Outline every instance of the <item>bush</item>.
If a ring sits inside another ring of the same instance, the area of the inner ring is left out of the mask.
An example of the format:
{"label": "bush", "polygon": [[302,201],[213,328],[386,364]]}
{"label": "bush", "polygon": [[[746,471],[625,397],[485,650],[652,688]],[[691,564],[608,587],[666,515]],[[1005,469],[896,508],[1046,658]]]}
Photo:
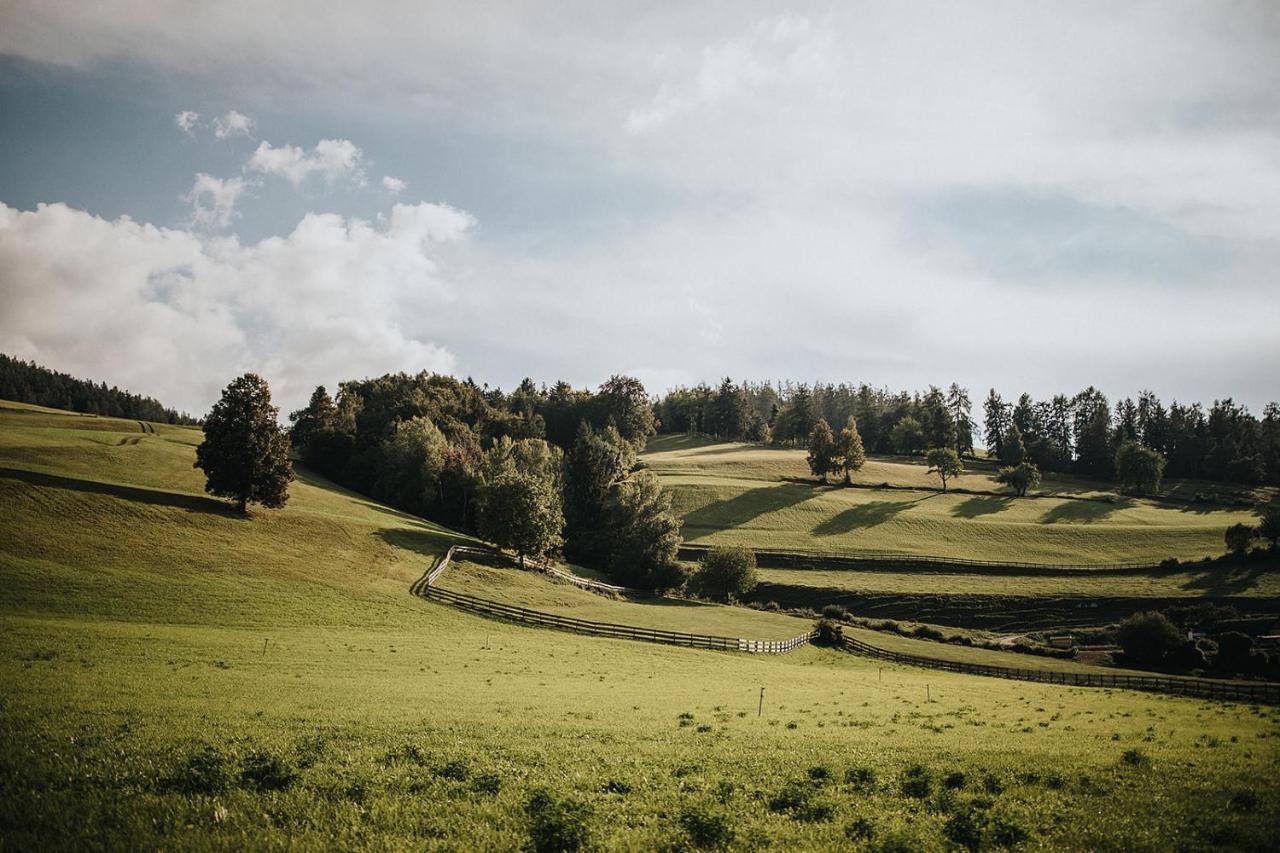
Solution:
{"label": "bush", "polygon": [[1182,643],[1182,638],[1178,631],[1164,614],[1154,611],[1132,615],[1124,620],[1117,630],[1117,642],[1123,649],[1126,659],[1141,663],[1158,664],[1169,654],[1177,649]]}
{"label": "bush", "polygon": [[476,792],[492,795],[496,795],[501,789],[502,780],[500,776],[494,773],[482,773],[473,778],[471,785],[471,789]]}
{"label": "bush", "polygon": [[562,800],[549,790],[539,789],[532,793],[526,803],[525,811],[529,819],[529,830],[530,840],[527,848],[538,853],[554,853],[578,851],[588,846],[590,838],[588,823],[591,812],[584,804]]}
{"label": "bush", "polygon": [[801,781],[790,781],[775,795],[767,802],[768,810],[775,812],[789,812],[798,810],[808,806],[811,800],[813,791],[810,785]]}
{"label": "bush", "polygon": [[971,851],[977,851],[982,846],[982,825],[980,816],[971,809],[966,809],[951,816],[944,825],[943,834],[951,841],[962,848]]}
{"label": "bush", "polygon": [[781,610],[779,603],[773,600],[770,600],[764,604],[764,610],[774,612]]}
{"label": "bush", "polygon": [[837,621],[846,619],[849,615],[845,608],[837,604],[828,604],[823,607],[821,612],[822,618]]}
{"label": "bush", "polygon": [[942,781],[943,788],[950,790],[955,790],[963,788],[966,783],[966,776],[963,772],[955,771],[947,775]]}
{"label": "bush", "polygon": [[1132,767],[1141,767],[1148,763],[1148,759],[1145,753],[1141,749],[1132,748],[1125,751],[1121,757],[1121,761],[1124,765]]}
{"label": "bush", "polygon": [[846,837],[850,840],[855,842],[860,841],[868,841],[874,838],[875,834],[874,826],[870,821],[863,817],[858,817],[846,826],[844,832]]}
{"label": "bush", "polygon": [[1253,540],[1257,534],[1257,529],[1243,523],[1238,523],[1228,527],[1225,531],[1224,538],[1227,550],[1231,555],[1242,556],[1247,552]]}
{"label": "bush", "polygon": [[464,781],[468,778],[469,770],[467,763],[462,760],[452,760],[436,770],[436,775],[443,778],[455,781]]}
{"label": "bush", "polygon": [[817,635],[812,641],[814,645],[829,647],[839,647],[843,642],[841,625],[828,619],[821,619],[816,624]]}
{"label": "bush", "polygon": [[650,575],[655,592],[662,593],[677,593],[684,590],[693,575],[693,570],[685,565],[673,561],[661,563],[654,567]]}
{"label": "bush", "polygon": [[754,589],[758,582],[756,572],[756,558],[754,552],[746,548],[717,546],[710,549],[704,556],[697,574],[698,583],[705,593],[719,593],[726,601]]}
{"label": "bush", "polygon": [[279,790],[286,790],[296,778],[296,772],[284,759],[265,751],[254,751],[247,756],[240,774],[240,780],[242,784],[260,791]]}
{"label": "bush", "polygon": [[726,815],[714,813],[700,806],[692,806],[684,809],[679,818],[679,824],[689,836],[693,845],[702,849],[714,849],[728,846],[734,838],[734,832]]}
{"label": "bush", "polygon": [[944,640],[945,636],[941,630],[925,625],[919,625],[910,633],[916,638],[940,641]]}
{"label": "bush", "polygon": [[876,774],[873,768],[865,767],[857,767],[847,770],[845,776],[845,783],[851,785],[857,789],[862,790],[873,788],[876,783]]}
{"label": "bush", "polygon": [[1254,644],[1253,638],[1241,632],[1231,631],[1218,636],[1218,650],[1214,660],[1214,666],[1221,671],[1235,673],[1249,673],[1253,668],[1252,652]]}

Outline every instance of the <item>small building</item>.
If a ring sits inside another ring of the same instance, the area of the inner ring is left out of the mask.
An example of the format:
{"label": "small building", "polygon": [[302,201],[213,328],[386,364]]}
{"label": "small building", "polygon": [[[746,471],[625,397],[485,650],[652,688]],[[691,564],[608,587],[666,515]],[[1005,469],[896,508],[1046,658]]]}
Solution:
{"label": "small building", "polygon": [[1061,635],[1057,636],[1050,636],[1048,640],[1049,647],[1063,649],[1071,649],[1075,647],[1074,637],[1071,635]]}

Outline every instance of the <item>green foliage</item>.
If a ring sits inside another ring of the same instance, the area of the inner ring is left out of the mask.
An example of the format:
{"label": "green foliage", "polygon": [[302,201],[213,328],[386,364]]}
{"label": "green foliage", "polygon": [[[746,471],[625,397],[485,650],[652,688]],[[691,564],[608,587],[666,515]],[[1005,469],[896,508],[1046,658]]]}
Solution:
{"label": "green foliage", "polygon": [[672,512],[670,495],[662,489],[659,480],[649,472],[640,470],[615,487],[610,496],[607,533],[609,540],[607,569],[613,578],[626,585],[652,589],[665,589],[682,575],[674,566],[680,542],[679,522]]}
{"label": "green foliage", "polygon": [[926,457],[929,473],[936,473],[941,482],[943,492],[947,492],[947,485],[949,480],[960,475],[964,470],[963,464],[957,452],[951,447],[935,447],[928,451]]}
{"label": "green foliage", "polygon": [[725,814],[713,812],[702,806],[695,805],[684,808],[680,814],[678,822],[688,835],[691,843],[699,849],[717,849],[729,846],[734,839],[735,834],[729,819]]}
{"label": "green foliage", "polygon": [[1274,500],[1261,509],[1261,518],[1257,528],[1257,534],[1260,538],[1269,542],[1273,548],[1280,547],[1280,500]]}
{"label": "green foliage", "polygon": [[712,547],[703,557],[697,576],[699,583],[705,590],[714,592],[727,601],[744,594],[755,588],[758,582],[756,573],[757,567],[755,553],[749,549],[734,547]]}
{"label": "green foliage", "polygon": [[655,416],[650,398],[642,383],[633,377],[614,375],[600,387],[593,403],[596,414],[596,424],[615,427],[622,439],[637,448],[642,446],[647,438],[656,432]]}
{"label": "green foliage", "polygon": [[283,507],[288,499],[288,487],[294,476],[288,456],[289,437],[277,424],[278,410],[271,405],[267,382],[255,374],[246,374],[229,384],[203,424],[204,440],[197,448],[194,466],[204,470],[206,478],[205,490],[211,494],[235,499],[243,513],[250,501],[274,508]]}
{"label": "green foliage", "polygon": [[153,398],[134,394],[107,385],[75,378],[23,360],[0,354],[0,399],[89,414],[162,423],[193,425],[199,423],[189,415],[167,408]]}
{"label": "green foliage", "polygon": [[844,473],[844,480],[846,484],[850,483],[852,473],[862,468],[866,461],[866,457],[861,436],[858,431],[856,417],[850,416],[836,440],[835,457],[839,467]]}
{"label": "green foliage", "polygon": [[1037,488],[1041,481],[1041,475],[1039,469],[1033,464],[1029,462],[1023,462],[1015,466],[1000,468],[996,478],[997,482],[1012,487],[1019,498],[1025,496],[1029,490]]}
{"label": "green foliage", "polygon": [[909,415],[903,417],[895,424],[890,432],[890,440],[894,452],[905,455],[913,455],[922,451],[926,445],[925,433],[920,421]]}
{"label": "green foliage", "polygon": [[1165,458],[1158,452],[1141,444],[1135,440],[1126,440],[1118,446],[1115,456],[1115,471],[1122,488],[1127,491],[1142,492],[1158,492],[1166,463]]}
{"label": "green foliage", "polygon": [[1244,523],[1237,523],[1228,527],[1224,534],[1224,538],[1227,551],[1232,554],[1239,555],[1245,554],[1258,534],[1258,528]]}
{"label": "green foliage", "polygon": [[900,785],[903,794],[917,799],[925,799],[932,793],[934,780],[932,772],[925,766],[917,764],[909,767],[903,774]]}
{"label": "green foliage", "polygon": [[1015,467],[1023,463],[1026,457],[1026,450],[1022,431],[1016,422],[1010,422],[1002,439],[999,460],[1006,465]]}
{"label": "green foliage", "polygon": [[810,471],[815,476],[819,477],[825,482],[829,474],[839,470],[840,466],[837,446],[831,430],[825,419],[819,419],[809,435],[807,459]]}
{"label": "green foliage", "polygon": [[1155,611],[1132,614],[1119,625],[1116,634],[1117,643],[1124,651],[1126,661],[1150,665],[1158,664],[1181,645],[1182,635],[1163,613]]}
{"label": "green foliage", "polygon": [[548,789],[538,789],[526,801],[525,810],[528,820],[529,843],[526,848],[537,853],[571,853],[588,847],[591,834],[589,824],[592,810],[584,804],[574,801],[562,799]]}
{"label": "green foliage", "polygon": [[479,521],[481,534],[496,545],[516,552],[522,565],[527,554],[541,559],[561,547],[564,522],[559,491],[549,478],[532,473],[519,473],[511,471],[499,474],[497,478],[481,487]]}

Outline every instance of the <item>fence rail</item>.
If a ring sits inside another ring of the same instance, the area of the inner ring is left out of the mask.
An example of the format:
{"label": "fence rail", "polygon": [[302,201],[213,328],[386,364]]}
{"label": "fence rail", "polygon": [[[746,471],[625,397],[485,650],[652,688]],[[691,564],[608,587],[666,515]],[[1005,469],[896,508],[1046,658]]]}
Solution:
{"label": "fence rail", "polygon": [[1280,705],[1280,683],[1230,682],[1204,679],[1024,669],[961,662],[890,651],[854,638],[844,637],[842,641],[846,649],[854,653],[899,663],[954,672],[1070,686],[1116,688],[1166,693],[1203,698]]}
{"label": "fence rail", "polygon": [[[410,590],[415,595],[440,601],[466,611],[518,623],[565,630],[588,635],[637,640],[679,646],[753,653],[782,654],[811,643],[812,632],[785,640],[759,640],[668,631],[579,619],[515,606],[467,594],[442,589],[434,585],[457,554],[469,554],[487,557],[501,556],[499,552],[470,546],[452,546],[440,561],[411,586]],[[628,588],[577,579],[615,591],[626,591]]]}
{"label": "fence rail", "polygon": [[[1145,561],[1122,562],[1101,564],[1061,564],[1003,561],[994,561],[912,554],[899,552],[859,551],[829,554],[778,549],[753,549],[760,565],[781,566],[890,569],[917,567],[939,567],[957,571],[980,571],[986,573],[1011,572],[1024,573],[1141,573],[1159,571],[1161,566]],[[687,543],[680,546],[679,558],[689,560],[699,559],[713,546]]]}

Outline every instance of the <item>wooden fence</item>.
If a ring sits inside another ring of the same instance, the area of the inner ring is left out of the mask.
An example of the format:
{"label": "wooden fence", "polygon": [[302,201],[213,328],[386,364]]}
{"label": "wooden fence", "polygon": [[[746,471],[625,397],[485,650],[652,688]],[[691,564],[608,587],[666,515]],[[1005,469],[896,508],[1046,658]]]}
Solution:
{"label": "wooden fence", "polygon": [[1062,671],[1011,668],[955,661],[890,651],[850,637],[842,637],[844,647],[851,652],[898,663],[953,672],[1070,686],[1114,688],[1166,693],[1203,698],[1266,704],[1280,704],[1280,684],[1238,681],[1234,682],[1205,679]]}
{"label": "wooden fence", "polygon": [[[781,641],[748,639],[677,632],[585,620],[505,604],[495,601],[439,588],[435,584],[457,554],[467,554],[489,558],[504,555],[488,549],[460,545],[451,547],[438,564],[424,574],[411,588],[412,594],[446,603],[469,612],[523,624],[559,629],[587,635],[636,640],[688,647],[753,653],[782,654],[811,643],[813,632]],[[624,591],[628,589],[578,578],[586,583],[606,588],[610,591]]]}

